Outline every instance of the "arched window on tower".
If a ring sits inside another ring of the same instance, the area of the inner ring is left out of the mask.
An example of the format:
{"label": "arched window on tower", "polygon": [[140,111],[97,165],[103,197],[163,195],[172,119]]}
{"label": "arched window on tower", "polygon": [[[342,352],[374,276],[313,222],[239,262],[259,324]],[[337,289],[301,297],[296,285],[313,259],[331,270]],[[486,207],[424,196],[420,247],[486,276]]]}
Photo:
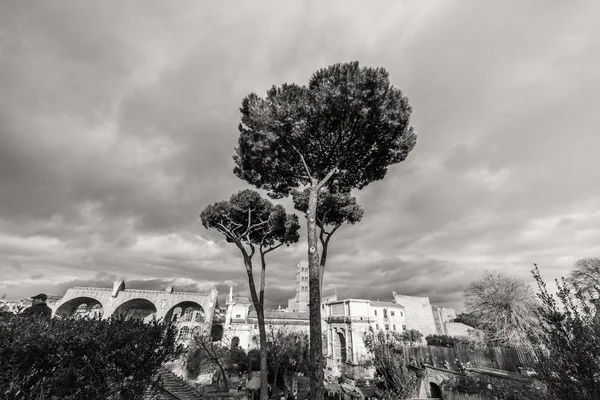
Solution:
{"label": "arched window on tower", "polygon": [[190,330],[188,326],[185,326],[181,328],[179,332],[178,340],[182,341],[186,341],[190,339]]}

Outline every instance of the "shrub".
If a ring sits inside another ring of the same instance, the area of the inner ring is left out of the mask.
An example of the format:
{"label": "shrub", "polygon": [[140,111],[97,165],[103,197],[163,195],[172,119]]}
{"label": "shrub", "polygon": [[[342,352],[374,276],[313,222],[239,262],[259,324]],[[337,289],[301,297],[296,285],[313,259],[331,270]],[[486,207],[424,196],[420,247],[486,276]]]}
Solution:
{"label": "shrub", "polygon": [[454,347],[454,345],[460,342],[455,338],[447,335],[429,335],[425,337],[428,346]]}
{"label": "shrub", "polygon": [[536,314],[541,322],[538,329],[529,331],[530,340],[537,345],[535,349],[536,358],[534,367],[538,379],[548,386],[548,399],[572,400],[596,400],[600,398],[600,331],[600,304],[596,297],[596,292],[588,287],[580,287],[576,281],[569,285],[564,279],[555,281],[557,289],[556,295],[550,294],[537,267],[532,272],[539,288],[538,295],[542,302]]}
{"label": "shrub", "polygon": [[0,398],[7,400],[36,399],[60,399],[69,400],[92,399],[140,399],[145,393],[158,389],[156,373],[163,364],[174,359],[180,354],[181,348],[175,344],[176,332],[173,327],[154,321],[147,323],[137,320],[112,319],[108,320],[92,319],[57,319],[45,320],[4,313],[0,316]]}
{"label": "shrub", "polygon": [[375,369],[375,374],[378,381],[377,386],[384,395],[384,399],[409,398],[415,396],[418,390],[418,382],[416,374],[410,370],[405,362],[404,351],[400,335],[396,334],[385,333],[381,331],[375,333],[372,329],[364,335],[363,340],[370,357],[369,361],[365,365],[367,366],[372,365]]}

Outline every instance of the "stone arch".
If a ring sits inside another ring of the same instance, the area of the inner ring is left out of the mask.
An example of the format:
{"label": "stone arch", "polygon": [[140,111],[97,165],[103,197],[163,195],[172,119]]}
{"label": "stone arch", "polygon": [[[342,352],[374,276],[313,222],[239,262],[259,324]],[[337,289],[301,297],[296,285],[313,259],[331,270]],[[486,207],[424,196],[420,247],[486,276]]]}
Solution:
{"label": "stone arch", "polygon": [[205,320],[205,311],[203,307],[199,303],[192,301],[185,301],[174,305],[165,315],[164,321],[169,322],[192,322],[203,323]]}
{"label": "stone arch", "polygon": [[336,331],[334,335],[334,354],[338,355],[339,356],[340,362],[345,363],[347,362],[347,358],[346,341],[344,334],[340,331]]}
{"label": "stone arch", "polygon": [[235,336],[234,336],[231,341],[231,345],[230,346],[232,350],[237,348],[238,347],[239,347],[240,340],[239,337]]}
{"label": "stone arch", "polygon": [[114,312],[114,315],[122,317],[129,319],[129,318],[142,319],[144,320],[150,318],[156,314],[157,309],[155,304],[149,300],[141,298],[137,298],[125,302],[118,307]]}
{"label": "stone arch", "polygon": [[86,316],[91,317],[95,316],[100,317],[104,314],[104,305],[98,300],[94,298],[82,296],[71,299],[65,302],[56,308],[54,314],[60,317],[67,318],[75,316],[78,317],[82,317]]}
{"label": "stone arch", "polygon": [[429,390],[430,394],[429,397],[434,398],[442,398],[442,393],[441,389],[439,385],[433,382],[430,382],[429,385]]}

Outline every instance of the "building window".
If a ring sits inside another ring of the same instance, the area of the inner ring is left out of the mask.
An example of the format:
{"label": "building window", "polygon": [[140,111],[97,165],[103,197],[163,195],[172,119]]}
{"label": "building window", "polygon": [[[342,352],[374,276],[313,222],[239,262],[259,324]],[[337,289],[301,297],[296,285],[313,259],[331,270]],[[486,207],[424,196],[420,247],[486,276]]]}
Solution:
{"label": "building window", "polygon": [[241,318],[241,315],[239,314],[237,314],[235,318]]}
{"label": "building window", "polygon": [[387,311],[387,309],[383,309],[383,316],[384,318],[388,318]]}
{"label": "building window", "polygon": [[377,316],[377,310],[374,310],[374,315]]}
{"label": "building window", "polygon": [[395,316],[395,312],[392,310],[391,309],[390,314],[391,316]]}
{"label": "building window", "polygon": [[385,330],[389,330],[389,325],[387,324],[385,324]]}
{"label": "building window", "polygon": [[376,330],[379,330],[379,326],[380,325],[376,324]]}
{"label": "building window", "polygon": [[403,312],[401,310],[400,312],[400,316],[403,316]]}
{"label": "building window", "polygon": [[254,326],[254,329],[257,329],[258,327],[258,326],[256,323]]}
{"label": "building window", "polygon": [[393,329],[395,332],[396,328],[396,325],[393,325]]}
{"label": "building window", "polygon": [[402,330],[405,331],[406,329],[406,325],[402,325]]}

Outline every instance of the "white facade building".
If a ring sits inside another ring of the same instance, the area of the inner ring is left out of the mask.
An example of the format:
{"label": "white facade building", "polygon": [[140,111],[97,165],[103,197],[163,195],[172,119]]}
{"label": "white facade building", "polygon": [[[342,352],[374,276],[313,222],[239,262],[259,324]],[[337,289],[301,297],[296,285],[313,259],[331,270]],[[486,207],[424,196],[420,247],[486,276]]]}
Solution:
{"label": "white facade building", "polygon": [[384,302],[361,299],[348,299],[344,300],[330,300],[322,305],[325,325],[325,338],[327,345],[325,356],[326,360],[326,374],[333,377],[343,375],[355,379],[371,379],[373,375],[372,369],[366,368],[364,364],[368,356],[363,339],[364,335],[371,329],[375,331],[384,331],[402,333],[406,328],[405,311],[403,306],[392,302]]}

